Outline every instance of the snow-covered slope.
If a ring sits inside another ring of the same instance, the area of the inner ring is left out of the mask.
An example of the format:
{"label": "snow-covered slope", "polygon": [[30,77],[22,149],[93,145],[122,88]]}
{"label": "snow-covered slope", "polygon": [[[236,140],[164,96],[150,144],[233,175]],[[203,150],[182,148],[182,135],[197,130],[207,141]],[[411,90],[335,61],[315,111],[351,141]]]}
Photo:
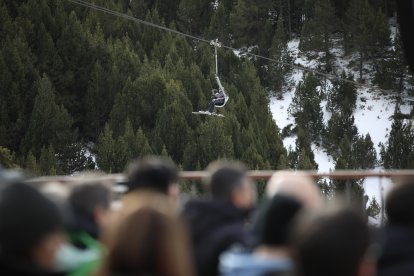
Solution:
{"label": "snow-covered slope", "polygon": [[[387,139],[391,126],[392,122],[390,118],[394,112],[396,101],[394,97],[384,95],[374,89],[358,88],[358,95],[356,109],[354,113],[355,121],[359,134],[370,134],[372,140],[376,148],[379,159],[379,143],[385,143]],[[303,71],[295,69],[292,75],[292,86],[286,87],[280,96],[272,98],[270,102],[270,108],[276,123],[281,130],[286,126],[290,124],[295,125],[294,118],[289,114],[288,109],[296,90],[296,86],[303,76]],[[331,156],[327,155],[323,148],[312,145],[315,156],[315,160],[319,166],[319,171],[324,172],[328,172],[334,169],[334,162]],[[308,68],[316,68],[318,64],[315,60],[308,60],[305,56],[300,56],[298,48],[299,42],[297,39],[289,42],[288,47],[295,63]],[[381,186],[383,186],[386,191],[390,185],[388,180],[371,179],[367,179],[364,184],[366,192],[369,196],[373,196],[379,199]],[[332,51],[336,57],[335,66],[339,72],[343,70],[357,77],[357,72],[347,66],[355,57],[342,58],[343,52],[338,46]],[[287,137],[283,141],[285,147],[294,149],[295,145],[296,137]],[[411,112],[411,103],[407,101],[400,106],[402,114]],[[326,101],[321,104],[324,115],[325,125],[330,117],[330,113],[325,109]],[[365,66],[369,67],[369,63]]]}

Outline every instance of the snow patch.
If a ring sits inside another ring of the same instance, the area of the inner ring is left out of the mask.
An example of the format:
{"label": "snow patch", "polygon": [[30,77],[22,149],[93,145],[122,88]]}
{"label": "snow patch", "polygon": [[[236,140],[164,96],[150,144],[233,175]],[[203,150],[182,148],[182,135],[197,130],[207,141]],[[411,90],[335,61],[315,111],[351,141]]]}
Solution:
{"label": "snow patch", "polygon": [[[356,104],[356,108],[354,112],[355,124],[360,135],[370,135],[376,150],[378,159],[380,158],[379,153],[380,148],[379,144],[387,141],[392,122],[391,117],[394,113],[396,102],[395,96],[385,95],[378,90],[365,88],[357,88],[358,95]],[[294,118],[289,114],[288,110],[296,91],[296,85],[302,80],[304,73],[302,70],[294,69],[290,80],[291,85],[284,88],[281,94],[270,99],[270,109],[273,115],[273,118],[280,130],[289,125],[295,126]],[[357,66],[351,66],[351,64],[355,64],[358,59],[358,54],[345,55],[342,45],[336,40],[332,52],[334,59],[333,65],[335,70],[338,74],[345,70],[346,75],[351,74],[356,78],[360,75]],[[375,197],[379,203],[391,186],[391,179],[367,178],[364,182],[365,193],[371,198]],[[299,50],[300,39],[294,39],[288,42],[287,46],[294,63],[303,66],[310,68],[317,68],[319,64],[317,60],[310,60],[304,55],[302,56]],[[332,157],[327,154],[323,148],[312,144],[312,149],[320,172],[328,172],[334,170],[335,165]],[[364,63],[364,76],[366,80],[366,84],[370,85],[373,77],[373,71],[372,64]],[[323,113],[323,117],[325,126],[331,117],[331,112],[326,110],[327,100],[322,100],[321,105]],[[283,143],[286,148],[295,149],[296,136],[283,138]],[[412,108],[408,100],[400,105],[401,113],[410,113]],[[391,38],[394,39],[396,32],[395,24],[390,24],[391,34]],[[332,86],[332,82],[328,80],[326,90],[328,94]],[[383,168],[376,168],[377,171]]]}

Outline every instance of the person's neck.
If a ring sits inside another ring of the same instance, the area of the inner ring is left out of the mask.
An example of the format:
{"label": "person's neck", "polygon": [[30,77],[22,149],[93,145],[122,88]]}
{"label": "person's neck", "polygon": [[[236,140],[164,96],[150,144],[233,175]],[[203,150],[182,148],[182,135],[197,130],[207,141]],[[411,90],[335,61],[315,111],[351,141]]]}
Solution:
{"label": "person's neck", "polygon": [[290,251],[288,247],[275,247],[263,245],[257,247],[254,251],[254,255],[256,255],[262,257],[271,259],[282,258],[289,258],[290,256]]}

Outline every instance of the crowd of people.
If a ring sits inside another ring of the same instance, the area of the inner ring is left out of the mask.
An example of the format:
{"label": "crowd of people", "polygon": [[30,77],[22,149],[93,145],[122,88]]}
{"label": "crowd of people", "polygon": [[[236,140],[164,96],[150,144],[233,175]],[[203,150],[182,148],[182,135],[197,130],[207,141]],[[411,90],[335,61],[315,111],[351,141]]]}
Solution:
{"label": "crowd of people", "polygon": [[406,178],[395,184],[386,197],[385,208],[387,219],[386,225],[381,228],[370,228],[363,213],[335,200],[325,200],[313,179],[299,172],[279,171],[268,181],[263,199],[258,201],[255,186],[242,163],[231,161],[216,161],[207,168],[208,176],[204,181],[205,195],[184,201],[179,191],[177,167],[170,161],[159,157],[149,157],[132,162],[126,172],[126,192],[120,196],[113,191],[113,184],[95,176],[86,176],[80,181],[65,183],[47,181],[33,182],[6,170],[0,170],[0,275],[72,275],[125,276],[129,275],[156,276],[207,276],[222,275],[253,276],[257,275],[322,276],[395,276],[414,275],[414,179]]}

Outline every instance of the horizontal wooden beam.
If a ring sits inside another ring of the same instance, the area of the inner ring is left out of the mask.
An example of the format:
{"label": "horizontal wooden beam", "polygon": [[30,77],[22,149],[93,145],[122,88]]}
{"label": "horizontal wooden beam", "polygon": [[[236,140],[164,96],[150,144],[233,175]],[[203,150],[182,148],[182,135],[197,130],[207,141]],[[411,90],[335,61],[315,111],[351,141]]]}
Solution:
{"label": "horizontal wooden beam", "polygon": [[[339,170],[335,171],[329,172],[305,171],[297,171],[306,174],[315,179],[322,178],[326,178],[338,180],[352,180],[364,178],[394,178],[414,176],[414,170],[385,170],[381,171],[351,170]],[[37,183],[44,182],[49,182],[53,181],[58,182],[72,182],[81,181],[86,178],[90,178],[90,175],[61,176],[44,176],[31,179],[28,181]],[[181,180],[194,181],[198,181],[202,180],[208,176],[208,172],[204,171],[181,171],[179,177]],[[252,170],[247,173],[254,180],[267,180],[277,171],[267,170]],[[119,183],[125,182],[125,176],[122,174],[101,174],[101,175],[92,176],[98,180],[104,180]]]}

